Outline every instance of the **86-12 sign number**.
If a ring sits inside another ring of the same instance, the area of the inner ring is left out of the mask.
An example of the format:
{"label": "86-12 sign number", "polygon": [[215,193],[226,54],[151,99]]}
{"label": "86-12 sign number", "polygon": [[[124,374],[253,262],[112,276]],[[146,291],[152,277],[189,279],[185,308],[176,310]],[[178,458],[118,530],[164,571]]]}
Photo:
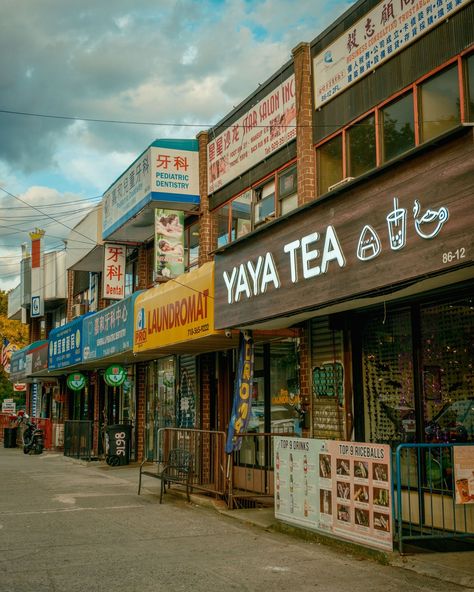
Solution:
{"label": "86-12 sign number", "polygon": [[453,261],[464,259],[466,256],[466,249],[463,247],[459,248],[454,251],[444,252],[442,256],[442,259],[443,263],[449,263]]}

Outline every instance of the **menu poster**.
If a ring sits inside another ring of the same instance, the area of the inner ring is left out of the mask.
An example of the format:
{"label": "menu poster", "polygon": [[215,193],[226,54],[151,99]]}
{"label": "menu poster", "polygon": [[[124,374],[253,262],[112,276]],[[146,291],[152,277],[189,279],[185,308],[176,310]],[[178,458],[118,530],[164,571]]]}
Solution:
{"label": "menu poster", "polygon": [[456,504],[474,504],[474,446],[453,446],[454,464],[455,492],[456,500]]}
{"label": "menu poster", "polygon": [[275,441],[275,515],[278,519],[370,546],[387,550],[392,550],[391,452],[389,446],[384,445],[327,440],[297,439],[277,437]]}

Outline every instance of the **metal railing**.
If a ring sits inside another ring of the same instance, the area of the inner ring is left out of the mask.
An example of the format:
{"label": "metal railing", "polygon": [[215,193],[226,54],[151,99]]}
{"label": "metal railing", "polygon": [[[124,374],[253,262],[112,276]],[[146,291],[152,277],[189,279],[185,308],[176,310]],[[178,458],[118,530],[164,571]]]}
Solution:
{"label": "metal railing", "polygon": [[[394,480],[394,487],[396,498],[394,509],[397,526],[396,536],[400,554],[404,552],[404,544],[408,541],[435,539],[457,539],[474,537],[474,504],[456,504],[456,500],[453,449],[459,444],[445,443],[435,444],[400,444],[395,451]],[[464,443],[463,446],[473,446],[474,443]]]}
{"label": "metal railing", "polygon": [[155,462],[164,463],[168,456],[170,450],[178,448],[186,450],[193,454],[194,464],[191,482],[192,489],[201,491],[223,498],[226,494],[226,466],[225,441],[226,437],[224,432],[198,429],[172,428],[168,427],[158,429],[158,457]]}
{"label": "metal railing", "polygon": [[93,421],[87,420],[68,420],[64,422],[64,456],[66,456],[80,459],[91,460],[92,455],[93,433]]}

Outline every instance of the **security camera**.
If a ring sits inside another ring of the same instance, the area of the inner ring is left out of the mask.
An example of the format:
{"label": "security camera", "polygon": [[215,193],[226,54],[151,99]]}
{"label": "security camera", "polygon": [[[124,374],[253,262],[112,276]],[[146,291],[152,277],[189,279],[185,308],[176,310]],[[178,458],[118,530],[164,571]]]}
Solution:
{"label": "security camera", "polygon": [[232,331],[230,329],[226,329],[228,330],[225,330],[225,335],[227,338],[231,338],[232,336]]}

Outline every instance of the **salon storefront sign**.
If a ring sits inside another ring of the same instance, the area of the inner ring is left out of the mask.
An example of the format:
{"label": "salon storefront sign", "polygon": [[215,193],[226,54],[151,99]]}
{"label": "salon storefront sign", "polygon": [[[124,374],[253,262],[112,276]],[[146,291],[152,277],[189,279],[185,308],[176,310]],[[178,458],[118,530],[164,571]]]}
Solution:
{"label": "salon storefront sign", "polygon": [[[216,328],[224,328],[300,312],[303,306],[308,309],[341,301],[350,297],[369,295],[375,290],[408,282],[467,264],[473,260],[473,235],[470,223],[471,165],[474,154],[472,138],[467,134],[456,143],[438,150],[436,158],[431,157],[428,168],[425,155],[399,166],[392,174],[386,174],[382,181],[375,178],[358,187],[307,207],[239,245],[232,246],[216,256]],[[443,154],[449,149],[452,160],[446,165]],[[440,172],[433,180],[432,167]]]}

